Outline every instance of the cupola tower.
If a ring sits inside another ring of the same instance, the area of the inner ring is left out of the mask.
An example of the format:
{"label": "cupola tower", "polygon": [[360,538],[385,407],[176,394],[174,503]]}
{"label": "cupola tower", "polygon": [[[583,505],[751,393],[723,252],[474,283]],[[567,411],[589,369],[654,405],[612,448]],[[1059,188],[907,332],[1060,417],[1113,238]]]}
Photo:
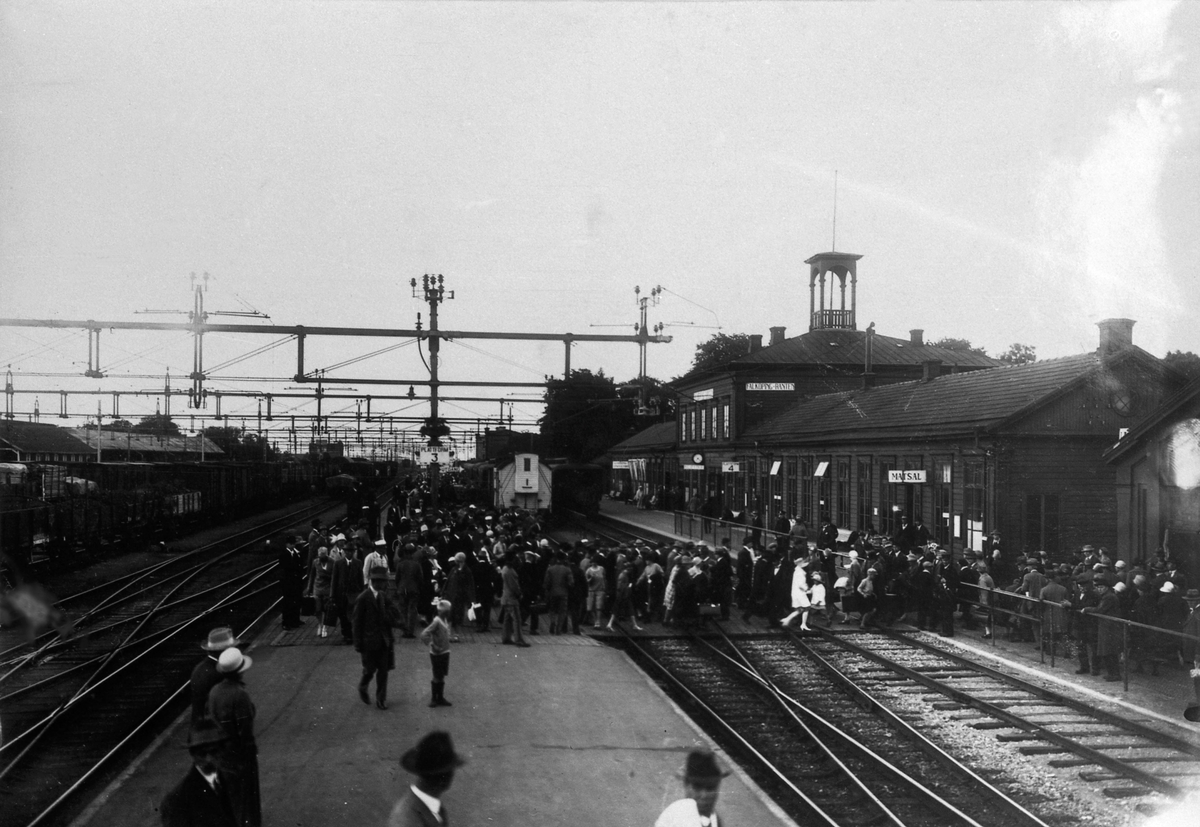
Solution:
{"label": "cupola tower", "polygon": [[[823,329],[835,329],[856,330],[856,264],[862,255],[840,252],[825,252],[813,256],[804,262],[810,266],[810,332]],[[847,304],[847,280],[850,288],[849,306]]]}

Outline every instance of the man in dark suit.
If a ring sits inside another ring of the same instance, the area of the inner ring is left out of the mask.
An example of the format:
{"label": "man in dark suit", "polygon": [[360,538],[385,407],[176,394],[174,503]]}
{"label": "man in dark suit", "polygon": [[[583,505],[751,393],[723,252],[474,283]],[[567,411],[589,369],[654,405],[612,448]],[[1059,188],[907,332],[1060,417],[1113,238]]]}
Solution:
{"label": "man in dark suit", "polygon": [[352,629],[355,650],[361,654],[363,672],[358,688],[360,699],[367,704],[371,703],[368,690],[372,677],[376,677],[376,707],[386,710],[387,674],[394,666],[392,613],[384,593],[388,580],[388,570],[381,566],[371,568],[369,575],[369,587],[360,594],[355,604]]}
{"label": "man in dark suit", "polygon": [[304,558],[298,548],[299,534],[287,538],[284,549],[280,552],[278,560],[278,574],[282,596],[281,604],[282,616],[282,625],[285,631],[301,627],[301,599],[304,587],[304,580],[307,573],[304,567]]}
{"label": "man in dark suit", "polygon": [[416,776],[416,780],[392,810],[387,823],[389,827],[449,827],[448,813],[440,798],[451,787],[456,769],[466,762],[455,753],[449,733],[434,730],[422,738],[415,747],[408,750],[400,759],[401,767]]}
{"label": "man in dark suit", "polygon": [[233,789],[231,778],[227,775],[228,749],[227,737],[215,723],[205,720],[194,727],[189,735],[188,746],[193,763],[184,779],[164,797],[159,808],[162,827],[237,827],[241,823],[229,793]]}

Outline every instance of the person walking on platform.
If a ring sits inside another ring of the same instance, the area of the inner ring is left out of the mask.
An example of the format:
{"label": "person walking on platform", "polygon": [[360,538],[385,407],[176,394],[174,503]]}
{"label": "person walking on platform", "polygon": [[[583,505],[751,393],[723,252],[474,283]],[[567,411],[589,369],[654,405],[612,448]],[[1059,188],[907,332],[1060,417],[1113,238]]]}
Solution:
{"label": "person walking on platform", "polygon": [[240,642],[229,627],[220,627],[210,631],[207,641],[200,646],[209,654],[193,669],[189,683],[192,708],[191,725],[195,727],[207,718],[207,710],[209,694],[213,687],[222,681],[222,676],[218,669],[218,660],[221,652],[232,647],[239,646]]}
{"label": "person walking on platform", "polygon": [[331,585],[331,600],[340,628],[343,644],[353,644],[351,617],[351,612],[354,602],[363,588],[361,569],[356,558],[352,559],[346,557],[344,552],[338,551],[334,553],[334,564]]}
{"label": "person walking on platform", "polygon": [[422,738],[417,745],[404,753],[400,760],[401,767],[416,776],[415,781],[392,809],[386,827],[449,827],[450,821],[446,807],[441,800],[452,784],[456,770],[465,764],[464,760],[455,753],[450,735],[443,731],[433,731]]}
{"label": "person walking on platform", "polygon": [[361,654],[363,670],[358,689],[360,699],[367,704],[371,703],[368,691],[372,676],[376,679],[376,707],[386,710],[387,674],[394,666],[392,613],[383,592],[388,582],[388,570],[380,565],[369,572],[369,587],[362,592],[356,602],[352,625],[355,650]]}
{"label": "person walking on platform", "polygon": [[522,620],[520,611],[521,589],[519,575],[516,569],[515,552],[510,552],[505,555],[501,574],[502,582],[501,611],[503,615],[502,636],[502,644],[526,647],[530,645],[524,638],[522,632]]}
{"label": "person walking on platform", "polygon": [[687,756],[681,776],[684,788],[685,796],[669,805],[654,822],[654,827],[721,827],[715,808],[721,781],[730,772],[721,770],[713,753],[706,750],[692,750]]}
{"label": "person walking on platform", "polygon": [[400,615],[401,627],[405,638],[415,638],[418,623],[418,606],[421,595],[421,580],[423,576],[422,564],[419,559],[422,553],[414,544],[406,544],[399,551],[396,566],[396,579],[395,584]]}
{"label": "person walking on platform", "polygon": [[223,651],[218,661],[218,670],[223,679],[210,692],[208,702],[208,715],[227,736],[232,764],[234,787],[229,793],[240,826],[245,827],[258,827],[262,824],[257,747],[253,731],[256,711],[243,682],[242,675],[252,664],[251,658],[243,655],[237,647],[230,647]]}
{"label": "person walking on platform", "polygon": [[1102,618],[1119,618],[1119,600],[1112,588],[1112,582],[1107,575],[1097,575],[1093,581],[1093,586],[1100,596],[1095,606],[1086,606],[1079,611],[1097,618],[1095,654],[1097,663],[1093,664],[1093,675],[1099,666],[1103,666],[1106,672],[1105,681],[1120,681],[1119,658],[1122,648],[1122,631],[1119,624]]}
{"label": "person walking on platform", "polygon": [[229,768],[228,738],[219,726],[206,719],[190,729],[188,747],[193,764],[186,775],[163,799],[159,807],[161,823],[164,827],[241,827],[231,795],[236,786]]}
{"label": "person walking on platform", "polygon": [[448,673],[450,653],[451,632],[449,622],[449,617],[453,607],[451,601],[443,599],[438,602],[438,613],[420,635],[421,644],[428,645],[432,670],[431,695],[430,707],[449,706],[453,705],[445,698],[444,691],[445,679]]}
{"label": "person walking on platform", "polygon": [[549,631],[551,635],[567,634],[568,601],[574,582],[574,577],[566,562],[566,555],[561,551],[555,551],[553,557],[553,562],[545,571],[543,589],[546,599],[548,613],[551,619]]}
{"label": "person walking on platform", "polygon": [[606,572],[598,557],[594,557],[591,566],[586,570],[585,575],[588,588],[587,609],[591,615],[593,629],[600,629],[607,583]]}
{"label": "person walking on platform", "polygon": [[332,590],[332,581],[334,565],[327,548],[321,546],[309,572],[307,582],[307,594],[315,599],[315,611],[319,626],[318,637],[327,637],[328,627],[336,624],[336,613],[333,609],[331,600]]}
{"label": "person walking on platform", "polygon": [[292,535],[286,540],[285,547],[280,553],[278,559],[278,575],[281,591],[281,603],[282,625],[285,630],[297,629],[302,625],[301,608],[305,574],[304,559],[297,546],[301,539],[299,535]]}

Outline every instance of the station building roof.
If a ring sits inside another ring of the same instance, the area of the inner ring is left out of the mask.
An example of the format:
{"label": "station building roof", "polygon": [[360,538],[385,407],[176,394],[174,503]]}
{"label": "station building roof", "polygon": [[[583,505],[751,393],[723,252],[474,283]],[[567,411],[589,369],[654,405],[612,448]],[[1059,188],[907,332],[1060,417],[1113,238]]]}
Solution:
{"label": "station building roof", "polygon": [[933,379],[900,383],[812,397],[744,432],[742,440],[766,441],[811,440],[852,442],[866,439],[932,437],[979,430],[992,431],[1014,422],[1075,387],[1092,376],[1130,360],[1161,368],[1160,360],[1139,348],[1133,347],[1105,361],[1095,352],[991,369],[943,375]]}
{"label": "station building roof", "polygon": [[658,451],[664,452],[673,450],[676,445],[677,426],[675,420],[652,425],[612,447],[607,452],[607,456],[626,456]]}
{"label": "station building roof", "polygon": [[[734,368],[767,365],[827,364],[863,366],[865,362],[867,332],[847,329],[818,329],[781,341],[734,360],[730,366]],[[916,366],[932,360],[940,360],[947,369],[957,367],[974,369],[997,367],[1000,362],[983,354],[965,350],[954,349],[874,333],[872,347],[872,365],[877,366]]]}
{"label": "station building roof", "polygon": [[[203,441],[203,451],[206,455],[223,456],[224,452],[211,440],[206,437],[189,437],[181,435],[161,435],[137,432],[115,431],[106,430],[101,433],[101,451],[134,452],[144,455],[149,454],[165,454],[170,455],[201,454]],[[85,450],[94,453],[96,449],[96,431],[79,428],[71,431],[80,440],[90,444],[85,446]]]}

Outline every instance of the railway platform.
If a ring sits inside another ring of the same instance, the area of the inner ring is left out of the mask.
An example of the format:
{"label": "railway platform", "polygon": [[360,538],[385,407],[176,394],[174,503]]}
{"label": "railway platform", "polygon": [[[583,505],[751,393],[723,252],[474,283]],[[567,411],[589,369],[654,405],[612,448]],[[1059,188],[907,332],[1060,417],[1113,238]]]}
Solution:
{"label": "railway platform", "polygon": [[[426,649],[413,639],[396,640],[397,668],[390,676],[387,711],[363,704],[355,693],[361,664],[353,649],[336,637],[318,638],[311,617],[302,629],[286,632],[275,621],[250,649],[255,664],[246,674],[246,686],[255,703],[264,818],[266,827],[344,824],[381,825],[412,778],[399,767],[399,756],[429,730],[445,729],[467,761],[444,800],[456,827],[540,824],[651,825],[665,806],[683,794],[677,774],[689,749],[712,742],[621,652],[585,635],[537,636],[526,649],[501,645],[499,633],[465,633],[453,647],[446,693],[453,708],[428,708],[430,667]],[[73,827],[151,827],[160,823],[156,805],[189,768],[186,713],[71,823]],[[723,782],[718,810],[730,824],[795,825],[718,749],[721,762],[734,772]]]}

